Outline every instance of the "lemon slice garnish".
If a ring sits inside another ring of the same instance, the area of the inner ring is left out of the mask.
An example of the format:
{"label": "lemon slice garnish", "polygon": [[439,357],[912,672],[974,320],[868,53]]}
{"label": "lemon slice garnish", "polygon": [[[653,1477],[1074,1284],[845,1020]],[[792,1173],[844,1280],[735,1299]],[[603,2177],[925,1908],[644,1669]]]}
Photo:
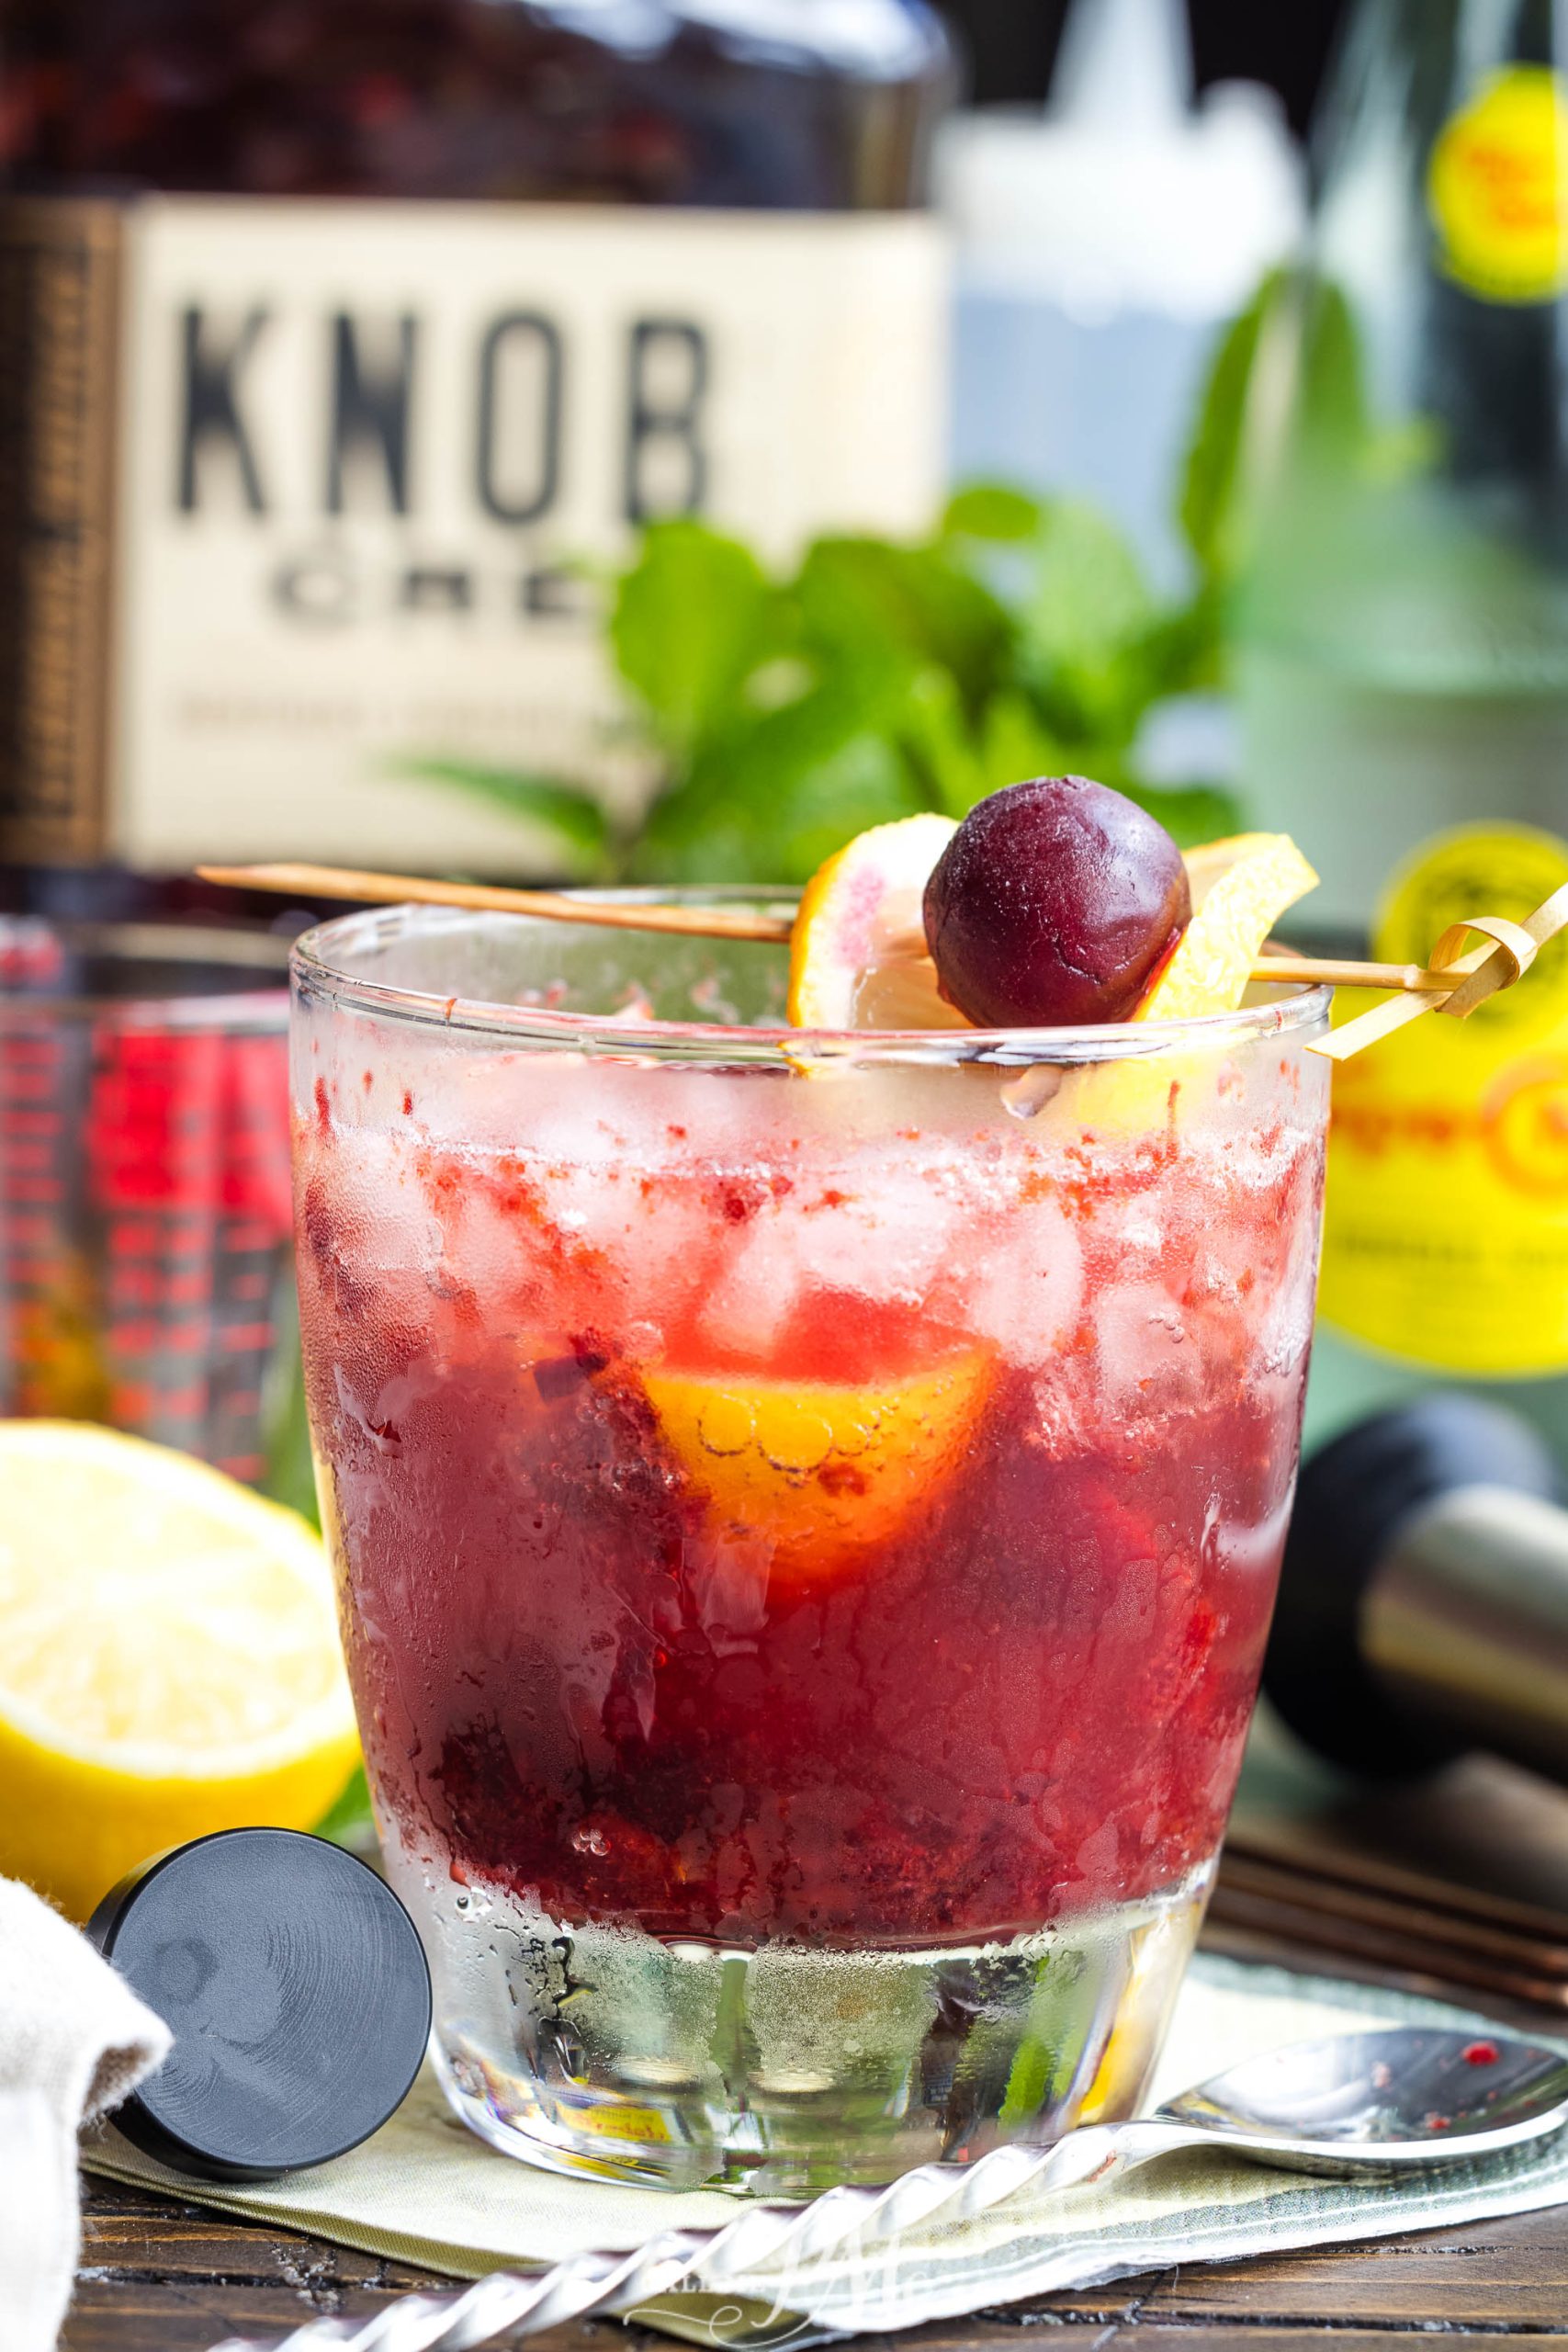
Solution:
{"label": "lemon slice garnish", "polygon": [[1212,842],[1188,854],[1186,860],[1195,911],[1169,957],[1132,1017],[1136,1022],[1177,1020],[1231,1012],[1240,1008],[1258,956],[1280,915],[1317,885],[1318,877],[1289,835],[1253,833]]}
{"label": "lemon slice garnish", "polygon": [[936,972],[925,947],[921,905],[927,880],[958,827],[952,820],[929,812],[873,828],[857,836],[819,867],[804,891],[793,928],[787,1012],[792,1025],[825,1030],[962,1028],[970,1025],[938,993]]}

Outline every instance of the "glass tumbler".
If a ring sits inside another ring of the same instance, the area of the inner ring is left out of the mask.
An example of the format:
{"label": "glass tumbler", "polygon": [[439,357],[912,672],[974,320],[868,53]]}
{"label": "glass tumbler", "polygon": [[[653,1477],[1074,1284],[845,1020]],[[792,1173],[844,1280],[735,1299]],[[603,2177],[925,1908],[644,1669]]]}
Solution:
{"label": "glass tumbler", "polygon": [[1200,1919],[1251,1712],[1295,1473],[1316,1262],[1327,1067],[1303,1049],[1327,1023],[1321,990],[1169,1027],[828,1036],[782,1027],[783,950],[435,910],[392,910],[330,923],[296,947],[293,1077],[299,1276],[309,1412],[351,1671],[389,1875],[421,1927],[435,1977],[437,2063],[452,2106],[487,2140],[547,2166],[682,2186],[711,2181],[789,2195],[1128,2113],[1145,2086]]}

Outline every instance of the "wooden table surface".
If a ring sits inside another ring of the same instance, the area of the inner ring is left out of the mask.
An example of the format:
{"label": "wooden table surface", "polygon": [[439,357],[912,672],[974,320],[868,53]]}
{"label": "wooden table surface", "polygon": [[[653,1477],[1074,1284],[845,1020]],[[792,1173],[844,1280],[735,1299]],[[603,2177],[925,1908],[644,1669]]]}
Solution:
{"label": "wooden table surface", "polygon": [[[1071,2330],[1062,2352],[1198,2352],[1222,2343],[1232,2352],[1424,2352],[1432,2340],[1510,2352],[1568,2338],[1568,2208],[1337,2250],[1317,2250],[1222,2265],[1184,2267],[1076,2292],[1052,2294],[890,2337],[857,2339],[867,2348],[1015,2346],[1025,2329]],[[85,2180],[83,2267],[61,2352],[202,2352],[232,2332],[276,2337],[315,2315],[370,2316],[400,2290],[431,2283],[428,2274],[311,2238],[254,2226],[99,2179]],[[671,2352],[671,2339],[615,2323],[577,2323],[534,2340],[547,2352]]]}
{"label": "wooden table surface", "polygon": [[[1415,2352],[1433,2337],[1515,2352],[1552,2338],[1568,2349],[1568,2210],[1225,2265],[1194,2265],[1081,2291],[1053,2294],[892,2336],[859,2338],[866,2349],[1014,2346],[1023,2329],[1067,2328],[1082,2352],[1207,2352],[1221,2345],[1234,2352]],[[84,2176],[84,2255],[75,2301],[60,2352],[205,2352],[229,2334],[277,2339],[312,2316],[369,2316],[400,2290],[432,2283],[429,2275],[296,2233],[256,2225]],[[1549,1907],[1568,1938],[1568,1793],[1493,1763],[1469,1761],[1414,1797],[1396,1791],[1382,1802],[1362,1792],[1347,1815],[1308,1810],[1319,1839],[1445,1872],[1456,1884],[1499,1887]],[[1405,1982],[1490,2013],[1518,2030],[1563,2033],[1568,1990],[1551,2008],[1424,1980],[1395,1979],[1389,1968],[1305,1951],[1273,1935],[1220,1928],[1212,1920],[1203,1941],[1238,1954],[1356,1976]],[[579,2323],[534,2340],[549,2352],[671,2352],[672,2339],[615,2323]]]}

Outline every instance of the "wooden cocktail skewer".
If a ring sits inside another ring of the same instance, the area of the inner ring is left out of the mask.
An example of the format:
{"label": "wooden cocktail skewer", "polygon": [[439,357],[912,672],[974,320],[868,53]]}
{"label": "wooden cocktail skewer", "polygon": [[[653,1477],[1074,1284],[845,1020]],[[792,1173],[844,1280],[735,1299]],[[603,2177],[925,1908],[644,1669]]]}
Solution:
{"label": "wooden cocktail skewer", "polygon": [[[197,867],[200,878],[214,883],[299,897],[339,899],[373,903],[416,903],[525,914],[573,923],[760,943],[788,942],[791,919],[752,909],[619,902],[565,894],[296,863]],[[1253,978],[1268,982],[1361,987],[1419,993],[1451,993],[1457,985],[1454,974],[1407,965],[1314,957],[1280,953],[1264,955],[1253,967]],[[908,940],[889,942],[891,953],[924,954],[924,937],[911,932]]]}
{"label": "wooden cocktail skewer", "polygon": [[547,891],[468,883],[299,863],[200,866],[196,871],[204,881],[285,895],[390,904],[415,903],[528,915],[580,924],[747,941],[787,941],[792,928],[788,917],[771,917],[753,909],[627,903]]}

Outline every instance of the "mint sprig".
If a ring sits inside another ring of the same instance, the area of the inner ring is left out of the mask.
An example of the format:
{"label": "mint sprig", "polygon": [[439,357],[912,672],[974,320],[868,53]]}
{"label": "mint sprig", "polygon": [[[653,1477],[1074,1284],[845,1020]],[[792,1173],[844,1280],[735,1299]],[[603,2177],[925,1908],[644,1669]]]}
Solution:
{"label": "mint sprig", "polygon": [[[1141,769],[1139,743],[1148,714],[1167,698],[1222,685],[1229,586],[1239,560],[1248,397],[1259,349],[1293,296],[1290,280],[1276,272],[1217,345],[1176,497],[1194,582],[1185,596],[1159,595],[1118,526],[1088,503],[986,481],[960,490],[928,537],[911,541],[842,533],[816,539],[795,566],[772,571],[742,542],[691,519],[654,525],[609,587],[605,639],[626,696],[630,741],[648,753],[657,782],[637,823],[611,820],[578,782],[434,757],[405,763],[405,772],[453,783],[515,810],[567,880],[799,882],[856,831],[929,808],[960,818],[984,795],[1029,775],[1077,770],[1114,786],[1156,813],[1183,845],[1240,828],[1234,797],[1202,776],[1179,788],[1156,785]],[[1323,300],[1308,337],[1315,418],[1329,435],[1360,430],[1359,356],[1343,300]]]}

